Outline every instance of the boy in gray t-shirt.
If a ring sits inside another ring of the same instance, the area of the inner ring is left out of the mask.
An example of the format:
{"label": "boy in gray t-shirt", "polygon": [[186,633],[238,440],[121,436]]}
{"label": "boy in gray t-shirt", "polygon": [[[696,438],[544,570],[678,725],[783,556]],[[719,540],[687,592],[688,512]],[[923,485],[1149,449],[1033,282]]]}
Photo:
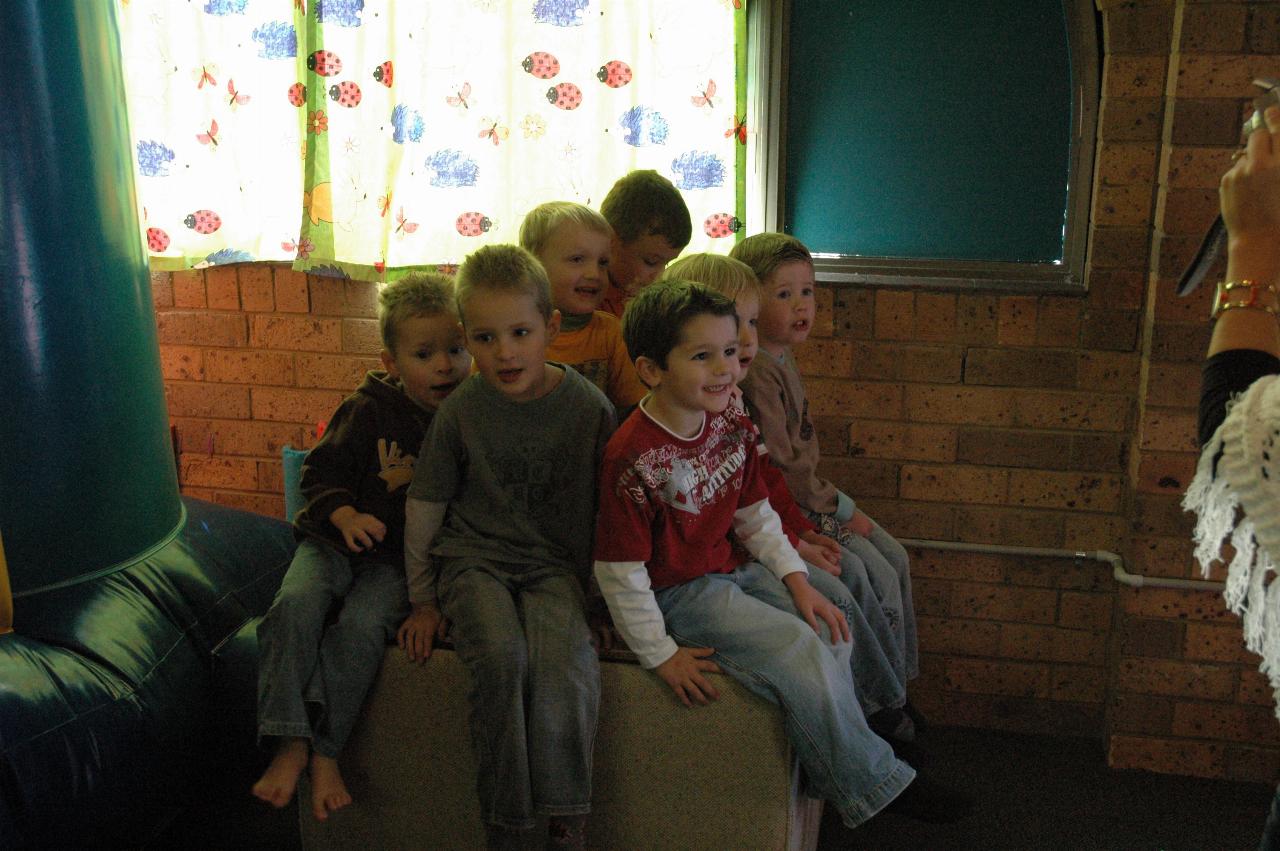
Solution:
{"label": "boy in gray t-shirt", "polygon": [[406,504],[405,559],[412,613],[398,632],[399,642],[411,659],[425,659],[449,623],[456,652],[472,674],[471,726],[481,810],[492,848],[521,847],[539,816],[549,817],[550,847],[584,847],[584,828],[590,807],[591,759],[599,697],[599,669],[585,613],[585,585],[590,572],[599,459],[616,423],[607,397],[573,369],[545,361],[546,347],[558,330],[561,316],[551,308],[548,278],[536,259],[518,246],[486,246],[468,257],[458,274],[457,301],[466,340],[478,370],[440,407],[422,448]]}

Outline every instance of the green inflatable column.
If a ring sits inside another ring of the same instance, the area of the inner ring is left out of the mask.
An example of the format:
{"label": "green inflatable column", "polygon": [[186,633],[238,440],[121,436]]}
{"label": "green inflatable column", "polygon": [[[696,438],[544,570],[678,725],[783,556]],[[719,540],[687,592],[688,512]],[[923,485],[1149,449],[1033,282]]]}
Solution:
{"label": "green inflatable column", "polygon": [[183,515],[170,446],[147,264],[138,223],[115,6],[110,0],[3,0],[0,4],[0,78],[12,83],[0,122],[0,522],[14,595],[20,597],[112,572],[168,540],[182,524]]}

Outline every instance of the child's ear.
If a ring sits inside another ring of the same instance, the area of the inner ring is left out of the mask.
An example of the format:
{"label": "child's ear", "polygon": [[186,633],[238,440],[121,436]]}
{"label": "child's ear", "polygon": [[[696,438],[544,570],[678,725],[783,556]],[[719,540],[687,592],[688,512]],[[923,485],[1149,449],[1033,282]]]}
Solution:
{"label": "child's ear", "polygon": [[641,356],[635,359],[635,368],[642,382],[650,389],[656,388],[661,382],[662,375],[664,371],[655,361],[645,356]]}
{"label": "child's ear", "polygon": [[391,377],[398,377],[398,371],[395,359],[391,352],[385,348],[380,351],[380,357],[383,367]]}
{"label": "child's ear", "polygon": [[548,343],[554,340],[558,334],[561,326],[562,318],[561,312],[557,309],[553,309],[551,316],[547,323],[548,339]]}

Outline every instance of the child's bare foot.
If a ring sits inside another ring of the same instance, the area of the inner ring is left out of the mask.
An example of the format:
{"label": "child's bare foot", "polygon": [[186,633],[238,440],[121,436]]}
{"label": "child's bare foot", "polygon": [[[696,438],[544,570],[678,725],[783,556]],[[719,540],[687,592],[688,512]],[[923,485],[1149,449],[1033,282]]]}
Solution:
{"label": "child's bare foot", "polygon": [[264,773],[252,788],[252,793],[260,799],[278,808],[286,806],[294,795],[300,775],[306,767],[309,753],[309,741],[303,738],[287,738],[281,740],[276,752]]}
{"label": "child's bare foot", "polygon": [[311,772],[310,776],[313,813],[317,820],[326,821],[330,813],[352,803],[352,798],[346,787],[339,770],[338,764],[335,759],[316,754],[311,757]]}

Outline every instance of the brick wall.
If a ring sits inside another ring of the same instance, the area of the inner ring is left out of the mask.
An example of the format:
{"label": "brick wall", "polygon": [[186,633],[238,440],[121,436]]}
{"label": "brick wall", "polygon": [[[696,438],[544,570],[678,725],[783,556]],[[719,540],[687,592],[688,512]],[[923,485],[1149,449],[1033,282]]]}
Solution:
{"label": "brick wall", "polygon": [[[1193,577],[1189,519],[1178,506],[1195,461],[1194,408],[1208,332],[1206,295],[1173,299],[1170,285],[1216,211],[1216,181],[1228,162],[1253,75],[1280,73],[1280,3],[1100,2],[1106,48],[1086,297],[822,288],[815,338],[799,352],[824,448],[824,470],[890,530],[903,537],[1121,553],[1132,571],[1154,576]],[[1241,646],[1239,625],[1213,593],[1119,588],[1098,562],[917,550],[913,555],[924,670],[912,693],[926,712],[946,723],[1090,736],[1106,744],[1112,765],[1215,777],[1274,781],[1280,768],[1280,744],[1267,686]],[[276,515],[282,511],[280,445],[310,445],[312,430],[376,362],[375,289],[368,284],[307,277],[282,267],[250,265],[153,276],[169,411],[180,438],[183,492]]]}

